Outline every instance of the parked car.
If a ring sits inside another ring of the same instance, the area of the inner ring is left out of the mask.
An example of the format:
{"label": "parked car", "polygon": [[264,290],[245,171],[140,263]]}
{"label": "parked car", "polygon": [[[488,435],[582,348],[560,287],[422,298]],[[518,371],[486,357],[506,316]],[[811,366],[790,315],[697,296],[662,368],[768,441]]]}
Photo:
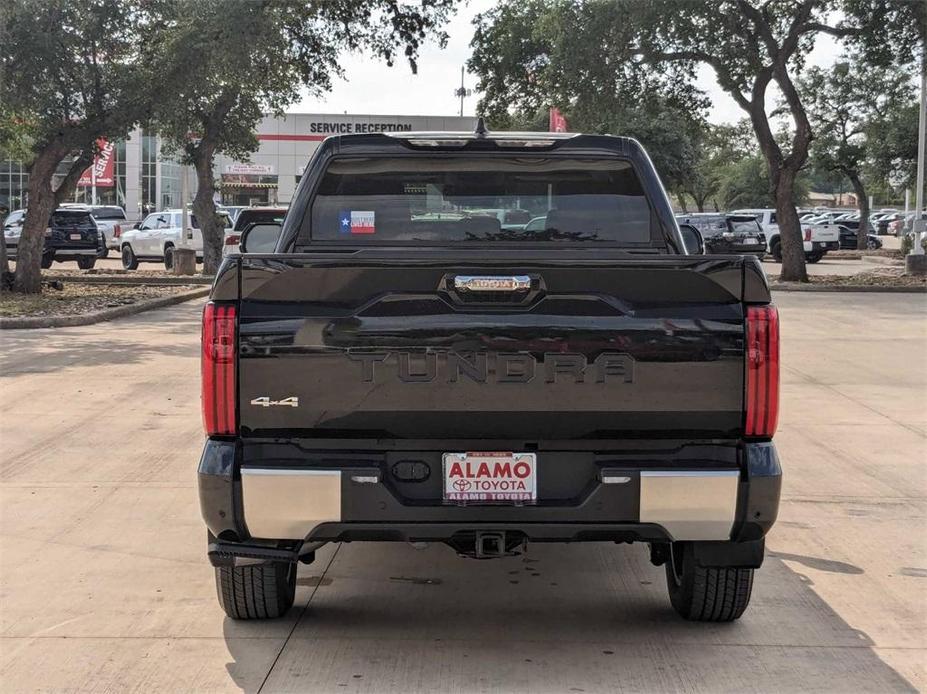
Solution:
{"label": "parked car", "polygon": [[64,204],[61,208],[80,208],[90,210],[93,217],[103,238],[104,251],[101,257],[107,257],[110,250],[120,250],[119,236],[129,226],[125,212],[122,207],[115,205],[94,205]]}
{"label": "parked car", "polygon": [[[53,262],[75,261],[80,269],[92,269],[98,257],[102,257],[105,248],[96,223],[89,209],[77,206],[69,206],[56,209],[49,220],[45,233],[45,239],[41,267],[47,269],[51,267]],[[14,210],[6,219],[3,230],[8,256],[12,260],[16,259],[18,246],[25,218],[26,210]]]}
{"label": "parked car", "polygon": [[[913,223],[915,219],[916,213],[912,211],[903,216],[889,223],[887,230],[889,234],[900,237],[907,233],[910,233],[913,229]],[[927,220],[927,212],[921,212],[921,219]]]}
{"label": "parked car", "polygon": [[887,235],[890,233],[889,229],[889,225],[897,221],[903,221],[904,217],[903,213],[898,213],[896,212],[880,216],[877,221],[875,228],[877,235]]}
{"label": "parked car", "polygon": [[223,248],[223,256],[239,252],[239,243],[242,232],[247,228],[256,223],[273,222],[281,225],[287,211],[287,207],[256,207],[252,208],[245,208],[240,211],[231,229],[226,229]]}
{"label": "parked car", "polygon": [[227,214],[231,223],[234,224],[242,210],[248,209],[248,206],[229,206],[221,205],[217,207],[217,211],[221,213],[223,212]]}
{"label": "parked car", "polygon": [[[721,622],[738,619],[748,606],[755,571],[764,561],[764,537],[778,514],[781,473],[774,437],[779,404],[779,321],[760,262],[749,256],[701,258],[699,233],[688,224],[679,229],[651,159],[633,138],[556,133],[488,133],[479,126],[475,134],[454,133],[455,147],[435,150],[433,132],[334,136],[322,142],[305,171],[304,185],[288,214],[308,223],[252,225],[241,239],[243,253],[225,259],[202,315],[201,403],[206,436],[198,470],[199,499],[219,603],[231,619],[280,618],[293,606],[298,562],[310,564],[324,543],[401,541],[446,543],[462,556],[488,560],[520,554],[529,542],[641,542],[665,573],[670,606],[686,620]],[[500,207],[547,206],[544,231],[503,230],[497,215],[455,219],[417,218],[413,210],[488,198]]]}
{"label": "parked car", "polygon": [[[182,211],[178,209],[170,209],[150,214],[132,228],[122,233],[120,240],[120,247],[123,266],[127,269],[137,269],[140,262],[162,262],[169,271],[172,267],[171,255],[174,248],[181,245],[182,233]],[[195,249],[197,261],[201,261],[203,252],[203,240],[195,214],[189,212],[190,227],[186,231],[183,246]],[[229,226],[228,216],[222,212],[216,212],[225,219],[226,230]]]}
{"label": "parked car", "polygon": [[[844,222],[839,223],[840,237],[840,249],[857,250],[858,228],[858,221],[855,228],[848,227]],[[874,250],[882,247],[883,243],[877,235],[869,233],[867,236],[867,249]]]}
{"label": "parked car", "polygon": [[[836,225],[812,223],[801,220],[801,224],[806,262],[813,263],[819,262],[829,250],[839,250],[839,230]],[[737,215],[750,215],[755,217],[766,235],[767,243],[769,252],[777,262],[781,262],[782,258],[779,228],[775,209],[742,209],[731,212]]]}
{"label": "parked car", "polygon": [[536,232],[543,231],[546,227],[546,222],[547,216],[543,215],[532,218],[524,227],[524,231],[529,232]]}
{"label": "parked car", "polygon": [[767,247],[765,235],[755,216],[714,213],[693,213],[676,215],[676,219],[679,224],[690,224],[699,231],[703,239],[706,254],[752,254],[761,260],[765,257]]}

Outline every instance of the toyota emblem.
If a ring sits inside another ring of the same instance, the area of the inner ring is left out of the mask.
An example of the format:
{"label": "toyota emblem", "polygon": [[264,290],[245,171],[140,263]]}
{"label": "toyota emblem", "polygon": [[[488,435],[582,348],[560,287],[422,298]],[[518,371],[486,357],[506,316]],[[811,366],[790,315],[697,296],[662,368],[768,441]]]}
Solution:
{"label": "toyota emblem", "polygon": [[457,491],[463,492],[469,490],[471,486],[471,482],[465,479],[460,478],[454,481],[453,485]]}

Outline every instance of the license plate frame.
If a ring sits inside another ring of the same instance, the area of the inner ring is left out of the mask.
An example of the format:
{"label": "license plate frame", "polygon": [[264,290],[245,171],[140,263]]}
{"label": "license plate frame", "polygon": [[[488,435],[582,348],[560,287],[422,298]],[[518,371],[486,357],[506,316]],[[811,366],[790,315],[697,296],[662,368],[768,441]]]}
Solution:
{"label": "license plate frame", "polygon": [[70,233],[68,238],[72,241],[79,241],[83,239],[83,238],[82,234],[78,233]]}
{"label": "license plate frame", "polygon": [[537,503],[537,488],[538,470],[536,453],[501,451],[471,452],[450,452],[442,454],[442,498],[444,503],[460,505],[476,504],[485,505],[528,505]]}

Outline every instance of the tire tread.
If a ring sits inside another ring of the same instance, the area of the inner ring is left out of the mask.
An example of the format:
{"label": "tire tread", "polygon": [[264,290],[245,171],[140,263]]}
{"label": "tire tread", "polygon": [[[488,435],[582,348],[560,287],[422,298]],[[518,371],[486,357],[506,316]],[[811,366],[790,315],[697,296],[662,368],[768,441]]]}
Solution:
{"label": "tire tread", "polygon": [[264,619],[282,617],[292,606],[295,595],[295,566],[290,575],[291,565],[286,563],[271,564],[236,567],[219,567],[215,569],[217,592],[220,605],[231,619]]}
{"label": "tire tread", "polygon": [[715,622],[729,622],[739,618],[748,606],[752,592],[754,570],[747,568],[723,567],[702,567],[697,565],[691,552],[687,551],[683,563],[683,572],[681,584],[677,585],[672,566],[667,564],[667,581],[673,606],[682,617],[692,621]]}

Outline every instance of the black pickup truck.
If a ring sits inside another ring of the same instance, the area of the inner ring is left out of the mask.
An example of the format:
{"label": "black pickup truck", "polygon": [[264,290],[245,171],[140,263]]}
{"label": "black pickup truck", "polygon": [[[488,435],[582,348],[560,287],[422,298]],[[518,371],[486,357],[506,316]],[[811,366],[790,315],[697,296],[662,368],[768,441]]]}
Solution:
{"label": "black pickup truck", "polygon": [[[777,516],[781,470],[772,440],[778,413],[779,326],[764,274],[755,256],[701,255],[696,230],[678,228],[660,180],[640,144],[622,137],[537,133],[488,133],[480,127],[475,133],[409,133],[338,136],[325,140],[309,164],[282,225],[258,224],[244,231],[241,253],[224,259],[203,316],[202,395],[207,438],[198,469],[201,510],[208,529],[208,555],[216,570],[219,602],[231,618],[280,617],[293,604],[297,562],[310,563],[319,547],[328,542],[370,541],[445,542],[465,557],[485,559],[519,553],[530,542],[646,542],[654,565],[664,565],[672,607],[687,620],[726,621],[739,618],[750,600],[753,572],[764,560],[764,537]],[[546,218],[543,229],[504,228],[493,209],[520,209]]]}

